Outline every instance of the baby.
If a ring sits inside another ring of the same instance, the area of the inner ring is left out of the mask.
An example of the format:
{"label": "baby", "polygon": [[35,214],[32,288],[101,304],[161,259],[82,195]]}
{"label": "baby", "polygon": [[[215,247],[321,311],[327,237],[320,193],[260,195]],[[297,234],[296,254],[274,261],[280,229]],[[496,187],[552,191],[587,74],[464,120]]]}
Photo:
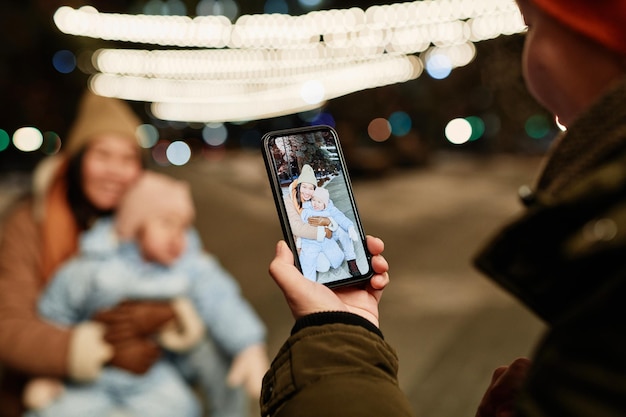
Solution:
{"label": "baby", "polygon": [[[234,358],[233,363],[246,368],[237,371],[248,385],[259,386],[268,364],[264,349],[265,328],[251,307],[242,297],[234,280],[215,259],[202,250],[199,238],[191,228],[194,217],[194,209],[188,185],[161,174],[147,172],[128,193],[114,218],[102,219],[80,237],[80,254],[59,270],[39,300],[39,312],[43,317],[60,325],[68,325],[89,319],[97,312],[131,299],[173,300],[179,322],[176,326],[184,328],[185,337],[173,329],[161,333],[156,340],[169,351],[184,351],[203,338],[205,328],[217,345]],[[173,362],[165,358],[156,362],[145,374],[139,375],[111,366],[105,367],[96,381],[80,384],[67,381],[61,395],[50,403],[29,411],[28,416],[60,416],[108,415],[114,410],[125,410],[134,415],[197,417],[201,415],[199,404],[192,391]],[[225,379],[212,382],[226,385]]]}
{"label": "baby", "polygon": [[[302,218],[305,222],[312,216],[329,217],[331,221],[329,228],[333,233],[331,238],[325,238],[321,241],[313,239],[299,238],[300,251],[299,256],[303,274],[308,280],[317,281],[317,257],[322,252],[328,259],[332,268],[338,268],[346,259],[350,275],[355,276],[361,275],[357,265],[353,241],[357,241],[359,237],[351,220],[335,206],[330,198],[328,189],[318,186],[314,191],[310,202],[303,203]],[[342,246],[337,245],[337,240]]]}

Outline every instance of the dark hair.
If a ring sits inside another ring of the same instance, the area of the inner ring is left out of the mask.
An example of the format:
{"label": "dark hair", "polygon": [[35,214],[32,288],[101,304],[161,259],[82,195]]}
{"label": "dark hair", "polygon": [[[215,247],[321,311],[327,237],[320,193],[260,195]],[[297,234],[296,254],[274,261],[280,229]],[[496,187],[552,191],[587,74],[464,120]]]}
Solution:
{"label": "dark hair", "polygon": [[[300,192],[301,184],[303,183],[297,183],[296,188],[295,186],[296,194],[296,200],[300,209],[301,208],[303,203],[301,197],[301,190]],[[315,188],[318,188],[316,187],[318,186],[314,185]]]}
{"label": "dark hair", "polygon": [[97,208],[92,204],[84,193],[82,181],[82,166],[86,149],[83,149],[69,160],[67,175],[67,199],[73,214],[81,231],[86,230],[100,217],[106,215],[111,214],[113,210],[101,210]]}

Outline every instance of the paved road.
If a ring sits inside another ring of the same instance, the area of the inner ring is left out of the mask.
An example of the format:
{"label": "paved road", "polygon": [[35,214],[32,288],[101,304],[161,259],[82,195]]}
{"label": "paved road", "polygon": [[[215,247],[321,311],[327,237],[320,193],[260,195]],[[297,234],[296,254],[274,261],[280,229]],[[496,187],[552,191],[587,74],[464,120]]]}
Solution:
{"label": "paved road", "polygon": [[[379,179],[355,180],[353,185],[359,210],[366,232],[384,238],[386,245],[385,254],[390,263],[392,282],[386,291],[381,304],[381,326],[386,338],[397,350],[400,360],[400,382],[418,416],[439,417],[473,416],[476,405],[495,367],[517,356],[528,354],[542,329],[542,324],[505,293],[474,271],[470,264],[471,256],[491,232],[520,209],[516,196],[518,185],[531,182],[539,159],[502,156],[485,159],[473,159],[448,154],[435,156],[426,168],[399,171]],[[197,225],[208,249],[215,254],[239,281],[245,294],[269,326],[269,354],[274,355],[290,331],[292,319],[280,293],[267,274],[267,268],[281,231],[260,154],[245,153],[229,153],[221,160],[196,161],[184,167],[161,169],[172,175],[190,181],[198,209]],[[0,191],[0,197],[16,188],[4,186]],[[258,407],[251,403],[251,415],[258,415]]]}
{"label": "paved road", "polygon": [[[388,341],[396,347],[400,360],[400,381],[418,416],[439,417],[471,416],[494,368],[517,356],[528,354],[543,326],[514,300],[471,268],[471,256],[490,233],[520,209],[516,195],[518,186],[531,182],[539,162],[537,158],[517,158],[504,156],[487,159],[472,159],[451,155],[438,155],[427,168],[400,171],[379,179],[353,180],[355,196],[366,232],[384,238],[386,245],[386,256],[390,263],[392,282],[386,291],[381,306],[381,327]],[[292,320],[279,292],[267,274],[267,267],[281,233],[261,158],[255,154],[244,153],[230,156],[221,161],[197,162],[184,168],[168,169],[168,173],[190,180],[199,211],[198,226],[207,246],[239,280],[245,293],[269,326],[269,350],[273,355],[288,334]]]}

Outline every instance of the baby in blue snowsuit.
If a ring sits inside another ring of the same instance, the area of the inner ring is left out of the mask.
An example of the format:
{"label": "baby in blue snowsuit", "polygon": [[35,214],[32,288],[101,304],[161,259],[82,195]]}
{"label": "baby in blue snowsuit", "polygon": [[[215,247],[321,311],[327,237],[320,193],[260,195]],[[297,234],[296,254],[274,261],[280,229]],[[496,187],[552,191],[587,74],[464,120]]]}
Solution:
{"label": "baby in blue snowsuit", "polygon": [[[190,193],[186,184],[160,174],[146,173],[124,199],[115,218],[103,218],[81,236],[79,256],[70,261],[59,270],[39,300],[39,313],[45,318],[61,325],[69,325],[88,320],[97,312],[129,299],[174,300],[174,307],[181,325],[198,340],[203,339],[205,330],[222,349],[233,357],[248,355],[241,363],[258,368],[256,375],[259,379],[268,366],[264,350],[255,349],[265,343],[265,327],[247,301],[241,295],[237,283],[220,265],[216,259],[203,251],[198,236],[190,227],[194,214]],[[113,411],[129,413],[134,416],[169,417],[199,417],[202,413],[198,400],[172,360],[164,358],[156,362],[145,374],[137,375],[112,366],[104,367],[98,379],[89,383],[65,382],[63,393],[44,408],[29,411],[26,415],[39,417],[56,416],[109,416]],[[182,350],[175,334],[164,332],[159,339],[160,344],[170,350]],[[227,385],[222,375],[209,383]],[[202,358],[208,362],[215,358]]]}
{"label": "baby in blue snowsuit", "polygon": [[317,258],[321,252],[328,258],[331,268],[338,268],[346,259],[351,275],[355,276],[360,274],[356,261],[356,256],[353,241],[357,241],[359,237],[351,220],[332,203],[327,188],[317,186],[310,201],[303,203],[302,218],[305,222],[312,216],[329,217],[331,221],[330,229],[333,233],[332,238],[325,238],[321,241],[313,239],[299,238],[300,249],[299,258],[303,275],[311,281],[317,281]]}

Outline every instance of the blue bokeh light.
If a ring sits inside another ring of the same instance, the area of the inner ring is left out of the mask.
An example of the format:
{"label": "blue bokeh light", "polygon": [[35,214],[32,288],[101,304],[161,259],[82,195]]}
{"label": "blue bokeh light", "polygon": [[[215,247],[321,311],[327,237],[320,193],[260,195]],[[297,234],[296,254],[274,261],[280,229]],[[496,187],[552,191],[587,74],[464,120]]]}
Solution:
{"label": "blue bokeh light", "polygon": [[412,122],[410,116],[406,112],[402,111],[396,111],[389,116],[388,121],[391,126],[391,133],[396,136],[403,136],[407,134],[411,130],[412,126]]}
{"label": "blue bokeh light", "polygon": [[71,51],[67,50],[59,50],[53,55],[52,62],[54,68],[59,72],[65,74],[71,73],[76,67],[77,61],[75,55]]}

